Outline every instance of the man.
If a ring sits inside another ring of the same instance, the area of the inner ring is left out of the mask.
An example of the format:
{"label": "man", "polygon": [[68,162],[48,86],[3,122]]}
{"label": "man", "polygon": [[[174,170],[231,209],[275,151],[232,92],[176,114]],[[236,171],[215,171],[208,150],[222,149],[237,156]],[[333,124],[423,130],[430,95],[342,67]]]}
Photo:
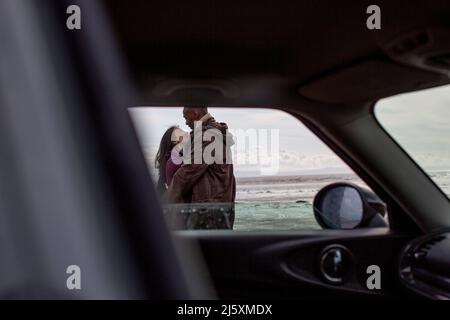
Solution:
{"label": "man", "polygon": [[[231,152],[230,147],[234,143],[226,124],[217,122],[208,112],[207,107],[185,107],[182,112],[187,124],[193,131],[190,132],[190,154],[183,154],[184,161],[182,166],[177,170],[167,191],[167,197],[170,202],[175,203],[227,203],[234,204],[236,191],[236,183],[233,170],[233,165],[231,162]],[[211,143],[224,149],[208,148]],[[231,221],[234,221],[234,206]],[[211,154],[207,151],[213,150]]]}

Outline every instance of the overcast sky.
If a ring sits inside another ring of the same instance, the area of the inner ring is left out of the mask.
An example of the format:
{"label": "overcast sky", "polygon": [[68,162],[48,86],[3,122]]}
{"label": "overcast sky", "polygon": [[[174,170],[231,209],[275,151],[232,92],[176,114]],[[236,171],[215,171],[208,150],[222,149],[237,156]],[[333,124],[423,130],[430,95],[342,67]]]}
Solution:
{"label": "overcast sky", "polygon": [[399,95],[382,100],[378,103],[375,109],[375,113],[380,122],[385,128],[410,155],[422,166],[426,169],[441,169],[450,170],[450,85],[411,93]]}
{"label": "overcast sky", "polygon": [[[401,145],[423,166],[427,169],[443,169],[450,170],[450,85],[439,88],[426,90],[414,93],[410,93],[381,100],[376,107],[376,114],[379,120]],[[278,130],[280,157],[278,174],[322,173],[327,172],[345,172],[350,169],[338,158],[298,120],[282,111],[267,109],[245,109],[213,108],[209,111],[218,121],[227,123],[230,129],[257,129]],[[151,162],[164,132],[170,125],[179,125],[184,131],[189,131],[182,116],[182,107],[137,107],[131,109],[130,113],[135,124],[139,137],[147,158]],[[254,175],[261,168],[257,166],[241,165],[236,165],[236,175]]]}

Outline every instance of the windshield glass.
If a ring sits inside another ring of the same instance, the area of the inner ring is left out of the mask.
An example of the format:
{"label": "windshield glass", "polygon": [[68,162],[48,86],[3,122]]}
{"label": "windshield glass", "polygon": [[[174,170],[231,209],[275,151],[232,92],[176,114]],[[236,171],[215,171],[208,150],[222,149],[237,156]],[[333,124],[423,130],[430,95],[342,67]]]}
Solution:
{"label": "windshield glass", "polygon": [[450,85],[409,93],[383,99],[378,102],[375,109],[375,113],[377,118],[381,124],[386,130],[403,148],[442,190],[450,199]]}

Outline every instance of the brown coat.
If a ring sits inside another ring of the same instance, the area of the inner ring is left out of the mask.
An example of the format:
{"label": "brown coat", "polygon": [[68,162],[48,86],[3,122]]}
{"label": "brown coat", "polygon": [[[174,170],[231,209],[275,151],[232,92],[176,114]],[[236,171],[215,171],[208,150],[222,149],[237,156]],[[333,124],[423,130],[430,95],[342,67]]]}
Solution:
{"label": "brown coat", "polygon": [[[184,164],[177,170],[167,191],[167,198],[169,202],[178,203],[226,202],[234,204],[236,191],[236,183],[233,170],[233,164],[226,164],[226,154],[230,157],[231,153],[230,147],[233,143],[231,135],[227,132],[228,126],[224,123],[218,123],[212,117],[202,122],[202,135],[206,130],[213,129],[219,130],[220,134],[214,137],[228,142],[224,146],[222,164],[218,163],[206,164],[203,158],[201,164]],[[202,151],[210,144],[210,140],[202,142]],[[193,145],[194,134],[194,130],[190,135],[191,140]],[[191,151],[192,163],[194,160],[194,150]]]}

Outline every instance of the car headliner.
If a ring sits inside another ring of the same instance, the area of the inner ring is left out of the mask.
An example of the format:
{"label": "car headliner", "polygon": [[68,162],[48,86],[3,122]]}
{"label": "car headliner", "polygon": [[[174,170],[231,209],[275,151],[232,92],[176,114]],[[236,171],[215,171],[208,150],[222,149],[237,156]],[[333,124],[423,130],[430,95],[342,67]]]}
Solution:
{"label": "car headliner", "polygon": [[[327,102],[342,103],[372,100],[397,93],[448,83],[448,77],[410,67],[396,65],[388,58],[384,45],[402,33],[429,27],[450,27],[450,7],[447,0],[423,1],[378,1],[381,11],[382,30],[368,30],[366,25],[368,1],[275,1],[271,0],[214,2],[203,0],[194,3],[183,1],[153,1],[137,0],[125,2],[116,0],[109,0],[104,2],[110,11],[113,24],[118,33],[121,47],[128,62],[133,76],[141,90],[144,103],[148,105],[202,103],[213,105],[269,106],[280,105],[296,105],[301,94],[313,100],[319,100],[342,91],[346,95]],[[334,81],[318,85],[317,81],[343,70],[351,71]],[[381,83],[388,82],[398,84],[382,87],[374,86],[372,82]],[[170,85],[187,90],[163,90]],[[360,84],[356,91],[355,84]]]}

